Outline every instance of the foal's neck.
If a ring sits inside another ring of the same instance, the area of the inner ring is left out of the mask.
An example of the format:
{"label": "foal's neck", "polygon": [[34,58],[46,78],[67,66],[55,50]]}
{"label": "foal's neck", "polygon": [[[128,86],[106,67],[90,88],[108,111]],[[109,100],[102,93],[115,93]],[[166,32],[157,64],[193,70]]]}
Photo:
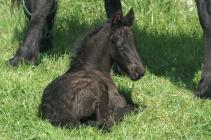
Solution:
{"label": "foal's neck", "polygon": [[74,59],[78,62],[73,63],[71,67],[72,67],[71,69],[77,70],[81,69],[92,70],[92,69],[97,70],[108,73],[110,73],[111,65],[112,67],[112,62],[110,52],[110,40],[109,38],[110,34],[110,30],[109,25],[105,25],[105,26],[101,28],[101,30],[88,39],[83,43],[80,45],[83,45],[81,49],[83,49],[81,53]]}

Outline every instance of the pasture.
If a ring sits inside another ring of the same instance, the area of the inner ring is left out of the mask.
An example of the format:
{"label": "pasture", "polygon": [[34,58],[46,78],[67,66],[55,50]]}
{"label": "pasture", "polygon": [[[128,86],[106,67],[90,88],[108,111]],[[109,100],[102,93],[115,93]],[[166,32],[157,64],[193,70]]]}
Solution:
{"label": "pasture", "polygon": [[128,114],[122,122],[113,126],[109,133],[103,133],[99,130],[91,127],[83,126],[77,129],[63,129],[54,127],[49,123],[40,119],[37,114],[43,90],[53,79],[62,74],[68,69],[69,63],[69,57],[72,55],[74,43],[88,31],[95,26],[103,23],[106,19],[103,2],[102,0],[60,0],[57,14],[53,31],[54,39],[54,48],[45,53],[42,53],[39,57],[40,62],[38,66],[22,65],[15,68],[6,66],[5,62],[12,57],[23,38],[26,28],[27,22],[22,9],[16,9],[12,15],[10,8],[10,1],[0,0],[0,139],[5,140],[16,139],[20,140],[27,139],[47,139],[51,140],[76,139],[99,139],[111,140],[132,139],[136,140],[143,139],[203,139],[211,139],[211,101],[207,100],[195,99],[193,95],[200,78],[202,64],[203,50],[202,32],[197,17],[196,7],[194,2],[182,0],[122,0],[122,6],[125,14],[132,6],[135,13],[136,19],[133,29],[137,42],[138,50],[146,71],[145,75],[141,80],[134,82],[124,76],[113,76],[114,81],[118,86],[120,90],[132,98],[134,102],[139,105],[140,111],[136,114]]}

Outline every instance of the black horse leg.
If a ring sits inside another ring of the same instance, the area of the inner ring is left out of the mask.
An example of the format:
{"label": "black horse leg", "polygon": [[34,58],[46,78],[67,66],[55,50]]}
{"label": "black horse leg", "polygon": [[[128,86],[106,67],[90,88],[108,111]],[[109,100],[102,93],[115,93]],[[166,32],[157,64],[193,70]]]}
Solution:
{"label": "black horse leg", "polygon": [[53,4],[54,0],[39,0],[33,1],[35,0],[30,0],[32,7],[31,15],[31,19],[29,25],[26,35],[22,44],[18,49],[14,57],[9,60],[8,63],[13,66],[15,66],[19,64],[21,62],[25,62],[33,64],[36,64],[39,52],[39,42],[42,36],[42,31],[47,17]]}
{"label": "black horse leg", "polygon": [[54,23],[54,19],[56,14],[57,8],[57,4],[56,2],[55,7],[52,8],[55,9],[53,13],[50,13],[50,14],[47,18],[46,28],[44,28],[42,36],[42,39],[40,41],[40,52],[46,51],[47,50],[51,48],[53,48],[52,39],[53,38],[52,34],[52,30]]}
{"label": "black horse leg", "polygon": [[107,17],[109,18],[113,16],[115,13],[116,12],[122,10],[121,5],[121,1],[119,0],[104,0],[105,8]]}
{"label": "black horse leg", "polygon": [[[104,4],[106,12],[107,18],[111,18],[116,12],[121,11],[122,11],[121,2],[121,0],[104,0]],[[123,75],[124,73],[119,66],[115,64],[112,69],[113,69],[113,71],[114,73],[119,75]]]}
{"label": "black horse leg", "polygon": [[211,98],[211,0],[196,0],[197,7],[198,11],[198,14],[201,26],[203,30],[204,40],[204,47],[205,45],[204,52],[204,58],[203,63],[202,76],[200,82],[198,86],[195,94],[197,97],[206,98]]}

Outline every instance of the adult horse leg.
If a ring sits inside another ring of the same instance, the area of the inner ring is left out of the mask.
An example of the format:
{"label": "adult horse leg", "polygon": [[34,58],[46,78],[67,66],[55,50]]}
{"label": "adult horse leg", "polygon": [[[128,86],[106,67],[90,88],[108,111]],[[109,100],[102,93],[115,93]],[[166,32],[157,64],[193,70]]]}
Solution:
{"label": "adult horse leg", "polygon": [[40,50],[39,48],[40,52],[41,52],[45,51],[51,48],[53,48],[52,39],[53,38],[52,34],[52,30],[54,23],[54,19],[56,14],[57,8],[57,1],[55,4],[55,11],[52,12],[54,13],[52,13],[47,17],[47,21],[45,22],[47,22],[47,26],[45,27],[48,29],[44,29],[41,40],[40,41]]}
{"label": "adult horse leg", "polygon": [[199,20],[202,28],[203,29],[204,41],[204,47],[205,45],[204,52],[204,58],[203,63],[202,76],[198,86],[195,94],[197,97],[206,98],[211,98],[211,0],[196,0],[197,7],[198,11]]}
{"label": "adult horse leg", "polygon": [[36,64],[39,52],[39,42],[42,36],[42,31],[47,17],[50,11],[53,4],[54,0],[35,0],[37,1],[32,0],[30,1],[31,3],[32,9],[31,14],[31,18],[28,29],[26,35],[22,44],[18,49],[14,57],[9,60],[8,63],[13,66],[15,66],[19,64],[21,62],[27,62],[32,64]]}
{"label": "adult horse leg", "polygon": [[[121,11],[122,11],[121,2],[121,0],[104,0],[104,4],[106,12],[107,18],[111,18],[116,12]],[[123,75],[124,73],[119,66],[115,64],[113,67],[113,72],[116,74]]]}
{"label": "adult horse leg", "polygon": [[104,3],[107,17],[110,18],[118,11],[122,10],[121,5],[121,1],[119,0],[104,0]]}

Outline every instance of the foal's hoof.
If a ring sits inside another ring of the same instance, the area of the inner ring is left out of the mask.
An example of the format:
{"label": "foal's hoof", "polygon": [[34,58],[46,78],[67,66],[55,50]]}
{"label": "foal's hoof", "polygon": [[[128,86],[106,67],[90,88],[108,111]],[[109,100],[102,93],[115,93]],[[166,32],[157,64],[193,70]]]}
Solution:
{"label": "foal's hoof", "polygon": [[15,67],[19,65],[24,63],[27,64],[36,65],[37,63],[37,62],[36,58],[30,59],[26,59],[22,57],[16,57],[16,56],[12,58],[7,61],[6,64],[9,66],[11,66]]}
{"label": "foal's hoof", "polygon": [[201,98],[211,99],[211,82],[206,81],[204,80],[200,80],[200,81],[195,93],[195,96]]}

